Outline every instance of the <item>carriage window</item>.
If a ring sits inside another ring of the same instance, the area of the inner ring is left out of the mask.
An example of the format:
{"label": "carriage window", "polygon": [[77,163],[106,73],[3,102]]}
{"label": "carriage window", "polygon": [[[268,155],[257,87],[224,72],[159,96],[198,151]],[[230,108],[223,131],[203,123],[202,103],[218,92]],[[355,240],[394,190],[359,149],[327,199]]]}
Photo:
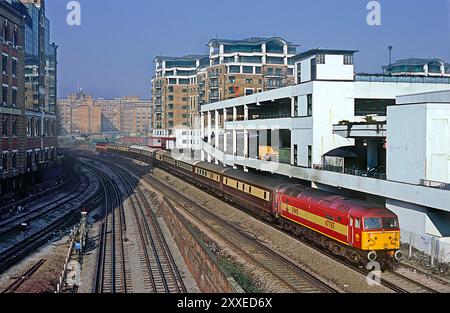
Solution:
{"label": "carriage window", "polygon": [[242,185],[242,190],[245,191],[245,184]]}
{"label": "carriage window", "polygon": [[327,214],[326,219],[333,221],[334,221],[334,217],[330,216],[328,216]]}
{"label": "carriage window", "polygon": [[355,228],[361,228],[361,220],[359,219],[355,219]]}
{"label": "carriage window", "polygon": [[264,192],[264,199],[267,199],[267,192]]}
{"label": "carriage window", "polygon": [[236,182],[236,188],[239,189],[239,184],[240,183]]}
{"label": "carriage window", "polygon": [[252,187],[249,187],[249,193],[253,192],[252,191]]}

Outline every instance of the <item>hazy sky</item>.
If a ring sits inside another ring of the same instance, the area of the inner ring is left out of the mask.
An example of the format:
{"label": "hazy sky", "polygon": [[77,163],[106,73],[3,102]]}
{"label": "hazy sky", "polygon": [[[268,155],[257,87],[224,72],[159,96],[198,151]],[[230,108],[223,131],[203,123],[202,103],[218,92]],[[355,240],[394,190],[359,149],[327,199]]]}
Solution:
{"label": "hazy sky", "polygon": [[239,39],[251,36],[279,36],[301,45],[299,52],[318,47],[325,48],[355,49],[360,51],[356,56],[355,63],[357,72],[379,72],[381,66],[388,63],[387,45],[394,45],[393,58],[424,57],[437,57],[450,61],[450,0],[381,0],[381,26],[369,26],[366,21],[368,0],[253,0],[229,0],[225,2],[208,0],[167,0],[163,1],[143,0],[79,0],[81,7],[81,26],[68,26],[66,22],[68,0],[47,0],[47,13],[52,23],[52,38],[59,46],[59,97],[65,97],[68,93],[76,91],[78,81],[86,91],[98,97],[112,98],[132,94],[145,98],[150,98],[150,80],[154,73],[153,58],[158,55],[208,54],[206,45],[212,37]]}

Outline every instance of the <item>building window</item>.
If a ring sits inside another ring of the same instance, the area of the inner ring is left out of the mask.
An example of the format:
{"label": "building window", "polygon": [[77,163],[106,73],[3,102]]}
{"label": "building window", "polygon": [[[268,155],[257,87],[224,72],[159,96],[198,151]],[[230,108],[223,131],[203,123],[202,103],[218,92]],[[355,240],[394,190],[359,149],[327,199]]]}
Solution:
{"label": "building window", "polygon": [[245,95],[250,95],[254,94],[254,89],[250,88],[246,88],[245,91]]}
{"label": "building window", "polygon": [[294,166],[298,166],[298,145],[294,145],[294,158],[293,162],[294,160],[293,164]]}
{"label": "building window", "polygon": [[174,87],[173,86],[169,86],[171,87],[168,87],[168,92],[172,93],[174,91]]}
{"label": "building window", "polygon": [[13,34],[13,45],[16,46],[18,45],[19,41],[19,37],[18,33],[17,26],[15,26]]}
{"label": "building window", "polygon": [[294,69],[292,68],[288,68],[287,73],[289,76],[293,76],[294,74]]}
{"label": "building window", "polygon": [[240,73],[240,66],[229,66],[228,69],[228,73]]}
{"label": "building window", "polygon": [[8,120],[7,118],[3,118],[2,123],[2,135],[3,137],[7,137],[8,135]]}
{"label": "building window", "polygon": [[260,67],[255,67],[255,74],[261,74],[262,72],[262,68]]}
{"label": "building window", "polygon": [[17,153],[13,153],[12,156],[12,171],[18,170],[17,169]]}
{"label": "building window", "polygon": [[3,74],[7,74],[8,73],[7,69],[8,61],[8,55],[3,54],[2,57],[2,70]]}
{"label": "building window", "polygon": [[5,23],[3,27],[3,37],[5,42],[9,41],[10,39],[10,33],[8,25]]}
{"label": "building window", "polygon": [[243,69],[243,73],[253,74],[253,67],[249,66],[244,66]]}
{"label": "building window", "polygon": [[12,104],[14,107],[17,106],[17,89],[13,89],[12,92]]}
{"label": "building window", "polygon": [[344,65],[353,65],[353,55],[351,54],[348,54],[344,55]]}
{"label": "building window", "polygon": [[313,98],[312,94],[308,94],[307,97],[307,116],[312,116],[313,112]]}
{"label": "building window", "polygon": [[274,72],[274,69],[272,68],[267,68],[267,75],[268,75],[272,76]]}
{"label": "building window", "polygon": [[7,153],[3,153],[2,156],[2,172],[7,172],[8,168],[7,167],[8,155]]}
{"label": "building window", "polygon": [[230,94],[235,93],[235,87],[231,86],[231,88],[230,86],[228,91]]}
{"label": "building window", "polygon": [[12,59],[12,74],[15,78],[17,75],[17,61],[16,59]]}
{"label": "building window", "polygon": [[7,105],[8,99],[8,88],[7,86],[3,86],[2,89],[2,103],[3,105]]}
{"label": "building window", "polygon": [[32,122],[30,118],[28,118],[27,121],[27,137],[31,137],[32,135]]}
{"label": "building window", "polygon": [[253,84],[253,79],[246,79],[246,83],[249,84]]}
{"label": "building window", "polygon": [[282,76],[282,70],[280,68],[276,68],[275,71],[275,75],[278,76]]}
{"label": "building window", "polygon": [[317,54],[316,57],[316,64],[325,64],[325,55],[323,54]]}
{"label": "building window", "polygon": [[229,76],[228,78],[228,82],[231,83],[235,83],[236,81],[236,80],[235,76]]}
{"label": "building window", "polygon": [[308,145],[308,167],[311,168],[312,168],[312,146],[310,145]]}
{"label": "building window", "polygon": [[12,136],[17,136],[18,126],[17,120],[18,119],[14,118],[12,120]]}

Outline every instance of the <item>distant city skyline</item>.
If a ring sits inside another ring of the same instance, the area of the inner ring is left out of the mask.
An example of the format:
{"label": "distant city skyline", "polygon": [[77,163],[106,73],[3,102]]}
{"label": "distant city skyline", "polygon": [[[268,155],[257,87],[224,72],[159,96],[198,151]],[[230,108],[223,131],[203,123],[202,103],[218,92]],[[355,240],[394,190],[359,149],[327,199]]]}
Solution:
{"label": "distant city skyline", "polygon": [[66,1],[47,0],[47,13],[52,23],[52,38],[59,46],[59,98],[65,98],[69,93],[77,91],[78,81],[85,92],[104,98],[118,98],[128,95],[135,95],[143,99],[150,99],[150,81],[154,73],[153,58],[159,55],[179,56],[189,54],[208,54],[207,43],[212,37],[239,39],[251,36],[264,37],[279,36],[300,45],[298,52],[314,48],[335,48],[360,50],[355,58],[356,72],[382,72],[381,66],[389,63],[388,45],[393,45],[393,61],[408,57],[431,58],[435,57],[450,61],[450,0],[435,0],[431,8],[429,2],[416,0],[381,1],[381,26],[369,26],[366,21],[368,0],[342,1],[321,0],[317,1],[279,1],[276,6],[267,0],[250,2],[231,0],[228,7],[240,9],[219,10],[204,0],[194,2],[174,1],[169,5],[146,0],[130,0],[125,6],[123,1],[81,0],[81,26],[68,26],[66,22]]}

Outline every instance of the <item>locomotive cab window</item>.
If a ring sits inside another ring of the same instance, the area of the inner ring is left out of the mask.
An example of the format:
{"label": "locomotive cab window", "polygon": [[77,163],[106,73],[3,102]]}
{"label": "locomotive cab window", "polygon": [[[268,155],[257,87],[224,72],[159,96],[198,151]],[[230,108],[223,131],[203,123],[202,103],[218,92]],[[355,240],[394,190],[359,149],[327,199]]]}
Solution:
{"label": "locomotive cab window", "polygon": [[381,230],[382,228],[382,222],[381,218],[375,217],[371,217],[373,218],[365,218],[364,221],[364,229],[367,230]]}
{"label": "locomotive cab window", "polygon": [[390,230],[399,228],[398,218],[383,218],[383,229],[388,230]]}
{"label": "locomotive cab window", "polygon": [[360,219],[355,219],[355,228],[356,228],[360,229],[361,227],[361,223]]}

